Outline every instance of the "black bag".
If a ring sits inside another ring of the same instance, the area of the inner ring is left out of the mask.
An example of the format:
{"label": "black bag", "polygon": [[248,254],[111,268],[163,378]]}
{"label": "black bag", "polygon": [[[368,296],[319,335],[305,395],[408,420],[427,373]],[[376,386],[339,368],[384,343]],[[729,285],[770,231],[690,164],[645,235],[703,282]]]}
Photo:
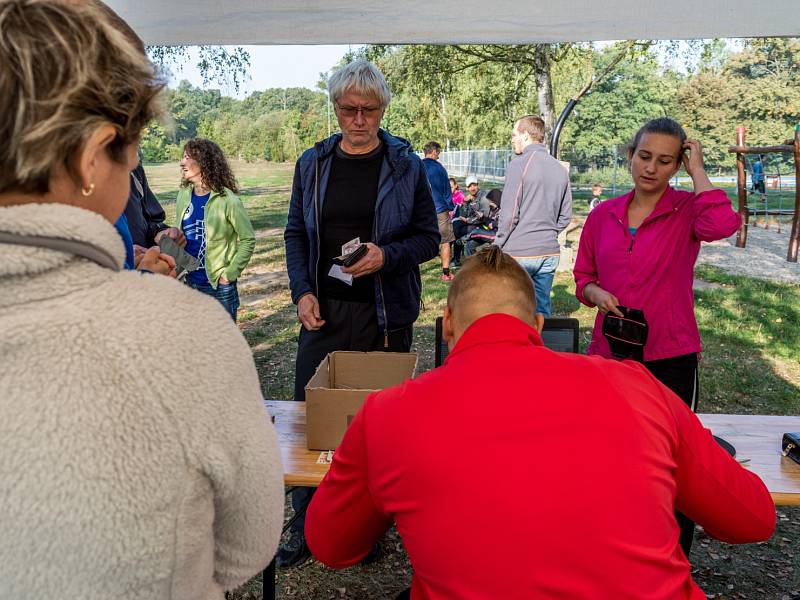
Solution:
{"label": "black bag", "polygon": [[617,307],[623,314],[623,318],[611,312],[606,313],[602,326],[602,333],[607,340],[613,357],[619,359],[631,359],[641,362],[643,361],[643,350],[647,341],[649,328],[642,310],[629,308],[624,306]]}
{"label": "black bag", "polygon": [[792,433],[787,433],[783,434],[782,443],[782,449],[783,455],[800,464],[800,432],[794,432]]}

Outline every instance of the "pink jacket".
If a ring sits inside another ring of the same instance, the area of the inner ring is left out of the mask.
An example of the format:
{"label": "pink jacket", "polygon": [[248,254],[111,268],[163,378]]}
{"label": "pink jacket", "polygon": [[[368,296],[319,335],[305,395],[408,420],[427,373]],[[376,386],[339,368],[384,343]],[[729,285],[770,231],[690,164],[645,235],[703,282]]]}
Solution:
{"label": "pink jacket", "polygon": [[[649,336],[644,351],[644,361],[663,359],[701,351],[701,343],[693,306],[693,268],[700,249],[700,241],[713,241],[730,236],[740,227],[741,219],[723,190],[714,189],[697,195],[667,187],[652,213],[643,221],[633,238],[628,228],[627,209],[634,192],[603,202],[590,212],[582,232],[574,272],[577,299],[588,306],[595,307],[583,298],[583,290],[588,283],[595,283],[617,297],[621,305],[643,310],[649,325]],[[610,349],[602,333],[602,316],[598,312],[588,353],[611,357]]]}

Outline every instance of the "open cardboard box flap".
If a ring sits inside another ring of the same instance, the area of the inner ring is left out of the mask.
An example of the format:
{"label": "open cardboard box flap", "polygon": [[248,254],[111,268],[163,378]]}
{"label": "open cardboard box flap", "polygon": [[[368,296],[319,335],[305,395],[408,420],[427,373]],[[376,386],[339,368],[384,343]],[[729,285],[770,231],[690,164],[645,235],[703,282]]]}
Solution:
{"label": "open cardboard box flap", "polygon": [[416,374],[417,354],[402,353],[337,351],[329,354],[320,364],[306,386],[307,448],[314,450],[331,450],[338,446],[347,427],[369,393],[399,384]]}

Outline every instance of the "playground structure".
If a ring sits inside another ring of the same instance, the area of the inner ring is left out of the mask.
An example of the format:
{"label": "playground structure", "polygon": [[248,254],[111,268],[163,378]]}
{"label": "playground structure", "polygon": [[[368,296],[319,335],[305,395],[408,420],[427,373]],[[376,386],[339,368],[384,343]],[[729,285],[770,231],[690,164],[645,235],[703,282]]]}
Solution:
{"label": "playground structure", "polygon": [[[742,224],[737,235],[736,246],[742,248],[746,247],[748,227],[751,210],[747,202],[747,179],[746,154],[757,154],[791,153],[794,158],[796,183],[795,188],[795,202],[792,219],[792,223],[787,254],[787,262],[798,262],[798,247],[800,243],[800,125],[796,125],[793,139],[782,145],[755,147],[748,147],[745,142],[746,130],[741,126],[736,128],[736,145],[729,148],[729,152],[736,154],[737,174],[738,211],[742,218]],[[765,206],[764,210],[767,226],[770,214],[789,214],[784,210],[770,210]]]}

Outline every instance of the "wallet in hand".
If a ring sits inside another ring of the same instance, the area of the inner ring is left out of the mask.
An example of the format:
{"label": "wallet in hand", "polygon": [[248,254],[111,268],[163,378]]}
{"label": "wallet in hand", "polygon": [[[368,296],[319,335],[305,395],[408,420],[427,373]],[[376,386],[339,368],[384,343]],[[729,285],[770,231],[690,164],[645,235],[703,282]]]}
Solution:
{"label": "wallet in hand", "polygon": [[798,463],[800,463],[800,432],[793,432],[791,433],[784,433],[782,440],[782,449],[783,455],[793,460]]}
{"label": "wallet in hand", "polygon": [[188,273],[197,269],[199,265],[198,259],[190,255],[171,238],[164,234],[159,241],[159,245],[161,252],[173,257],[176,263],[177,280],[182,280]]}
{"label": "wallet in hand", "polygon": [[352,252],[348,254],[333,258],[332,263],[346,267],[350,267],[360,260],[368,252],[368,248],[365,244],[361,244]]}

